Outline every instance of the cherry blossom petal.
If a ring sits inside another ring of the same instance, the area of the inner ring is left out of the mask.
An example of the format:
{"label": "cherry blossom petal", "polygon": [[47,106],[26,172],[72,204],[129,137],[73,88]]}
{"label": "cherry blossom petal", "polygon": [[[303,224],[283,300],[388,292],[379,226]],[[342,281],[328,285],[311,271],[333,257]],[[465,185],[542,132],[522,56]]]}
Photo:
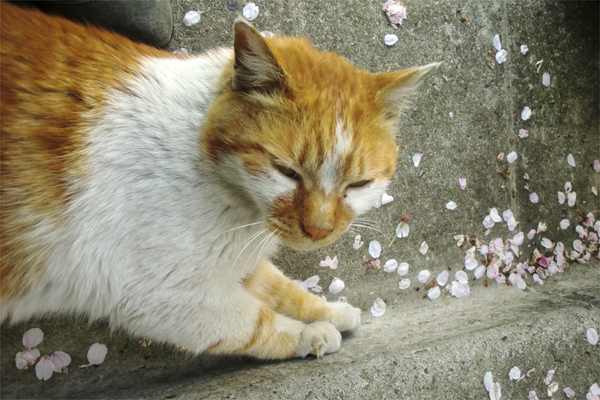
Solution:
{"label": "cherry blossom petal", "polygon": [[549,385],[551,383],[553,375],[554,375],[555,371],[556,370],[549,370],[545,379],[544,380],[544,384]]}
{"label": "cherry blossom petal", "polygon": [[502,49],[500,38],[498,34],[496,34],[493,38],[493,44],[496,50],[499,51]]}
{"label": "cherry blossom petal", "polygon": [[184,16],[182,21],[184,25],[189,27],[190,26],[197,24],[200,20],[200,12],[198,11],[188,11]]}
{"label": "cherry blossom petal", "polygon": [[384,37],[384,41],[385,45],[390,46],[394,45],[398,40],[398,36],[394,34],[386,34]]}
{"label": "cherry blossom petal", "polygon": [[396,230],[396,236],[399,238],[406,238],[409,234],[409,226],[407,223],[401,222],[398,226]]}
{"label": "cherry blossom petal", "polygon": [[428,294],[427,295],[430,300],[434,300],[440,297],[441,293],[440,287],[438,286],[434,286],[428,290]]}
{"label": "cherry blossom petal", "polygon": [[547,87],[549,87],[551,83],[551,78],[549,73],[547,72],[545,72],[542,77],[542,84]]}
{"label": "cherry blossom petal", "polygon": [[521,375],[520,369],[516,366],[509,371],[509,379],[514,381],[519,379]]}
{"label": "cherry blossom petal", "polygon": [[600,233],[600,220],[599,220],[595,222],[594,225],[593,229],[598,233]]}
{"label": "cherry blossom petal", "polygon": [[355,238],[353,245],[353,249],[356,250],[360,249],[362,247],[363,243],[361,240],[361,235],[357,235]]}
{"label": "cherry blossom petal", "polygon": [[270,38],[274,38],[276,36],[273,32],[269,31],[261,31],[260,33],[263,37]]}
{"label": "cherry blossom petal", "polygon": [[578,240],[573,241],[573,249],[580,253],[583,252],[583,244],[581,240],[577,239]]}
{"label": "cherry blossom petal", "polygon": [[23,335],[22,340],[23,346],[26,348],[31,348],[36,346],[42,342],[44,335],[42,331],[38,328],[34,328],[29,330]]}
{"label": "cherry blossom petal", "polygon": [[524,107],[523,111],[522,109],[521,118],[524,122],[525,121],[531,118],[532,110],[528,107]]}
{"label": "cherry blossom petal", "polygon": [[567,181],[564,186],[564,189],[566,193],[570,193],[572,190],[572,186],[571,182]]}
{"label": "cherry blossom petal", "polygon": [[22,352],[18,352],[15,357],[15,363],[18,369],[25,369],[34,365],[39,357],[40,357],[40,353],[38,349],[27,349]]}
{"label": "cherry blossom petal", "polygon": [[503,211],[502,215],[503,219],[507,222],[511,219],[514,219],[514,215],[511,210],[506,209],[508,210]]}
{"label": "cherry blossom petal", "polygon": [[104,362],[107,353],[107,346],[103,344],[95,343],[89,349],[87,355],[87,359],[91,365],[98,365]]}
{"label": "cherry blossom petal", "polygon": [[524,129],[520,129],[518,133],[518,136],[523,139],[529,137],[529,131],[528,131]]}
{"label": "cherry blossom petal", "polygon": [[539,399],[535,391],[530,391],[529,394],[529,400],[539,400]]}
{"label": "cherry blossom petal", "polygon": [[417,153],[413,155],[413,162],[415,167],[418,167],[420,163],[422,157],[422,153]]}
{"label": "cherry blossom petal", "polygon": [[566,198],[565,194],[561,191],[559,191],[558,194],[558,200],[559,204],[564,204]]}
{"label": "cherry blossom petal", "polygon": [[424,240],[421,245],[419,250],[420,254],[425,255],[427,253],[428,249],[429,248],[427,243]]}
{"label": "cherry blossom petal", "polygon": [[593,186],[591,187],[591,191],[594,195],[598,196],[598,191],[596,187],[597,186]]}
{"label": "cherry blossom petal", "polygon": [[403,276],[407,274],[409,269],[409,264],[405,262],[403,262],[399,264],[397,271],[400,276]]}
{"label": "cherry blossom petal", "polygon": [[257,18],[259,11],[259,7],[254,4],[256,3],[249,3],[245,5],[243,9],[242,14],[248,21],[252,21]]}
{"label": "cherry blossom petal", "polygon": [[597,383],[594,383],[589,389],[589,393],[590,393],[593,395],[600,396],[600,388]]}
{"label": "cherry blossom petal", "polygon": [[481,254],[485,256],[486,255],[489,253],[489,246],[487,245],[482,245],[480,251]]}
{"label": "cherry blossom petal", "polygon": [[449,270],[445,270],[438,274],[438,275],[436,279],[437,283],[439,286],[443,286],[447,284],[449,274],[448,271]]}
{"label": "cherry blossom petal", "polygon": [[567,397],[567,398],[572,399],[575,397],[575,394],[573,390],[569,388],[565,388],[564,391],[564,392]]}
{"label": "cherry blossom petal", "polygon": [[306,284],[307,288],[311,288],[315,287],[318,283],[319,281],[319,277],[317,274],[306,279],[304,282]]}
{"label": "cherry blossom petal", "polygon": [[53,352],[50,358],[54,366],[54,372],[60,373],[64,371],[65,368],[69,366],[71,362],[71,358],[67,353],[60,351],[55,351],[57,352]]}
{"label": "cherry blossom petal", "polygon": [[520,46],[520,50],[523,55],[526,55],[528,53],[529,49],[527,45],[524,44]]}
{"label": "cherry blossom petal", "polygon": [[547,225],[545,223],[541,222],[538,223],[537,233],[543,232],[547,230]]}
{"label": "cherry blossom petal", "polygon": [[386,14],[391,24],[396,28],[395,24],[402,24],[402,21],[407,18],[406,7],[401,4],[394,2],[396,1],[388,0],[383,6],[383,10]]}
{"label": "cherry blossom petal", "polygon": [[568,154],[567,159],[567,163],[572,167],[576,167],[576,164],[574,158],[572,154]]}
{"label": "cherry blossom petal", "polygon": [[482,265],[481,265],[477,267],[474,272],[474,277],[477,279],[479,279],[484,276],[484,275],[486,271],[486,267]]}
{"label": "cherry blossom petal", "polygon": [[491,389],[489,393],[490,400],[500,400],[501,398],[501,388],[499,382],[494,382]]}
{"label": "cherry blossom petal", "polygon": [[458,271],[455,275],[455,279],[462,284],[466,285],[467,283],[468,285],[468,276],[466,272],[462,271]]}
{"label": "cherry blossom petal", "polygon": [[400,290],[404,290],[410,287],[411,282],[410,279],[406,278],[404,279],[402,279],[399,283],[399,288]]}
{"label": "cherry blossom petal", "polygon": [[379,242],[375,240],[374,240],[370,242],[369,246],[368,251],[372,258],[376,259],[380,257],[381,251],[381,246]]}
{"label": "cherry blossom petal", "polygon": [[575,229],[576,233],[578,233],[579,237],[583,239],[585,239],[587,235],[587,232],[583,226],[579,225],[577,225]]}
{"label": "cherry blossom petal", "polygon": [[389,259],[391,260],[386,261],[383,267],[384,272],[389,273],[391,273],[397,270],[399,264],[398,264],[397,260],[393,259]]}
{"label": "cherry blossom petal", "polygon": [[512,241],[515,245],[520,246],[523,244],[524,238],[524,233],[522,232],[516,233],[513,237]]}
{"label": "cherry blossom petal", "polygon": [[469,270],[473,270],[474,269],[478,266],[478,262],[477,261],[474,257],[470,256],[466,256],[464,259],[464,265],[465,269]]}
{"label": "cherry blossom petal", "polygon": [[518,156],[516,152],[515,151],[511,151],[506,157],[506,159],[509,164],[512,163],[517,160]]}
{"label": "cherry blossom petal", "polygon": [[394,197],[387,194],[388,193],[383,193],[381,200],[381,204],[384,205],[386,205],[390,203],[394,200]]}
{"label": "cherry blossom petal", "polygon": [[575,205],[576,201],[576,196],[577,196],[576,192],[571,192],[567,194],[567,203],[569,207],[573,207]]}
{"label": "cherry blossom petal", "polygon": [[598,334],[594,328],[589,328],[586,334],[588,342],[592,345],[597,345],[598,341]]}
{"label": "cherry blossom petal", "polygon": [[466,284],[461,283],[458,281],[453,281],[450,287],[450,292],[454,297],[459,298],[470,295],[470,289],[468,285]]}
{"label": "cherry blossom petal", "polygon": [[493,222],[498,223],[502,222],[502,218],[499,214],[497,209],[495,207],[490,210],[490,214],[489,215]]}
{"label": "cherry blossom petal", "polygon": [[308,288],[305,282],[303,281],[297,280],[293,280],[294,283],[303,290],[306,291],[308,291]]}
{"label": "cherry blossom petal", "polygon": [[596,172],[600,172],[600,161],[598,160],[594,160],[593,164],[593,168]]}
{"label": "cherry blossom petal", "polygon": [[492,229],[495,224],[491,217],[488,215],[484,218],[483,223],[483,224],[486,229]]}
{"label": "cherry blossom petal", "polygon": [[422,283],[423,283],[427,282],[430,277],[431,274],[430,274],[429,270],[421,270],[418,274],[417,280]]}
{"label": "cherry blossom petal", "polygon": [[538,274],[533,274],[532,277],[532,279],[540,285],[543,285],[544,283],[542,279],[540,278]]}
{"label": "cherry blossom petal", "polygon": [[512,218],[507,221],[507,229],[512,232],[516,227],[518,224],[518,222],[513,218]]}
{"label": "cherry blossom petal", "polygon": [[548,386],[547,391],[548,397],[552,397],[555,392],[558,391],[559,387],[559,383],[557,382],[553,382]]}
{"label": "cherry blossom petal", "polygon": [[507,58],[507,53],[505,49],[503,49],[497,52],[495,57],[498,64],[502,64],[502,63],[506,62]]}
{"label": "cherry blossom petal", "polygon": [[483,379],[484,386],[488,392],[490,392],[492,388],[493,382],[493,377],[492,373],[488,371],[484,376],[484,381]]}
{"label": "cherry blossom petal", "polygon": [[560,221],[560,227],[562,230],[566,230],[570,225],[570,221],[568,219],[564,219]]}
{"label": "cherry blossom petal", "polygon": [[455,210],[457,206],[457,205],[454,201],[450,201],[446,204],[446,208],[449,210]]}
{"label": "cherry blossom petal", "polygon": [[465,190],[467,183],[466,178],[459,178],[459,184],[461,189],[464,190]]}
{"label": "cherry blossom petal", "polygon": [[531,203],[535,204],[539,202],[539,196],[534,192],[529,195],[529,199],[531,202]]}
{"label": "cherry blossom petal", "polygon": [[496,157],[497,162],[500,162],[504,160],[505,154],[504,152],[500,152],[497,156],[497,159]]}
{"label": "cherry blossom petal", "polygon": [[542,238],[540,243],[543,247],[547,249],[551,249],[554,245],[552,241],[550,239],[543,237],[545,238]]}
{"label": "cherry blossom petal", "polygon": [[380,298],[376,298],[370,310],[372,316],[375,317],[379,318],[379,317],[383,316],[386,310],[386,306],[385,302],[381,299]]}
{"label": "cherry blossom petal", "polygon": [[40,360],[36,365],[35,369],[36,371],[36,375],[39,380],[43,380],[45,381],[49,379],[52,375],[54,371],[54,365],[48,356],[43,356]]}

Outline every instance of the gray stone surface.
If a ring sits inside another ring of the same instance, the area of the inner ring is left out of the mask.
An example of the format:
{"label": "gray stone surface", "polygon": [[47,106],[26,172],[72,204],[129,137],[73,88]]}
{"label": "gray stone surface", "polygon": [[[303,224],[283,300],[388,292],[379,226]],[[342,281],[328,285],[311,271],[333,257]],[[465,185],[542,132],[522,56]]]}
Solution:
{"label": "gray stone surface", "polygon": [[[485,236],[482,221],[490,208],[511,209],[520,223],[515,232],[536,228],[539,221],[547,223],[549,230],[524,243],[522,260],[528,258],[543,236],[563,242],[570,251],[579,215],[599,209],[598,198],[589,191],[592,185],[600,187],[600,175],[592,170],[592,160],[600,158],[598,2],[512,1],[405,1],[409,17],[398,30],[392,29],[381,11],[382,1],[256,0],[261,12],[254,22],[258,29],[308,37],[318,49],[339,52],[357,66],[375,72],[443,61],[440,71],[426,81],[402,123],[398,137],[400,147],[398,172],[388,191],[396,200],[365,217],[378,231],[356,227],[366,244],[358,251],[351,250],[354,234],[348,234],[329,248],[304,254],[283,248],[276,262],[290,277],[301,280],[318,273],[325,288],[334,276],[345,280],[347,300],[363,309],[363,324],[358,333],[345,339],[338,354],[284,362],[263,362],[242,358],[187,357],[174,348],[155,344],[145,347],[120,332],[110,333],[105,323],[88,324],[84,318],[43,319],[1,329],[2,398],[128,398],[393,399],[488,399],[482,380],[488,370],[500,382],[504,399],[527,398],[528,391],[535,390],[540,398],[547,398],[544,377],[551,368],[560,387],[554,398],[564,398],[563,389],[570,386],[580,399],[594,382],[600,383],[600,348],[589,345],[584,332],[591,326],[600,332],[600,264],[596,259],[586,265],[572,263],[568,271],[548,278],[544,286],[533,283],[525,291],[481,279],[471,282],[471,296],[459,300],[444,294],[435,302],[423,298],[425,291],[415,278],[421,268],[437,273],[450,266],[451,274],[462,269],[464,251],[457,247],[453,235],[470,234],[484,240],[513,237],[502,223]],[[180,0],[171,3],[176,28],[169,48],[198,52],[232,43],[231,25],[237,14],[228,10],[225,1],[203,2]],[[71,372],[41,383],[32,370],[18,371],[13,364],[14,354],[21,349],[21,335],[29,328],[38,326],[46,333],[41,353],[61,349],[74,357]],[[381,261],[393,258],[410,263],[411,289],[398,291],[399,276],[368,268],[362,260],[369,240],[378,239],[384,247]],[[98,341],[110,347],[106,362],[95,368],[81,369],[89,345]],[[570,180],[579,197],[575,209],[557,203],[557,193]],[[387,246],[404,212],[412,215],[410,236]],[[490,69],[496,51],[489,55],[493,36],[499,33],[509,61]],[[368,311],[375,297],[383,298],[389,307],[382,319],[373,318]],[[525,371],[536,368],[531,377],[517,383],[509,381],[508,372],[514,365]],[[194,9],[202,11],[200,24],[187,28],[180,22],[185,12]],[[316,266],[326,254],[340,258],[339,268],[334,271]],[[495,156],[515,150],[520,155],[516,163],[497,162]],[[389,49],[381,41],[386,33],[398,34],[399,42]],[[533,117],[524,123],[519,116],[524,105],[533,109]],[[552,84],[548,89],[540,83],[543,71],[552,74]],[[538,204],[530,203],[526,184],[541,197]],[[556,228],[563,217],[572,221],[566,232]],[[415,169],[411,156],[422,151],[421,165]],[[417,250],[424,239],[430,246],[425,257]],[[519,128],[529,129],[530,137],[522,140],[517,135]],[[572,152],[578,166],[567,166],[566,155]],[[459,190],[458,177],[467,177],[467,190]],[[454,212],[444,208],[449,199],[459,204]],[[531,51],[523,57],[519,45],[527,44]],[[506,181],[497,170],[511,169]],[[233,2],[241,13],[242,1]]]}

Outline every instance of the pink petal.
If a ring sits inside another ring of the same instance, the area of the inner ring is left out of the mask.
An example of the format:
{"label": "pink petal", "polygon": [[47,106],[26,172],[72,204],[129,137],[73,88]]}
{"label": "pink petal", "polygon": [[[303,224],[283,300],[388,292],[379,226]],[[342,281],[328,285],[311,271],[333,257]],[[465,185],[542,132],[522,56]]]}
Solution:
{"label": "pink petal", "polygon": [[474,272],[474,276],[476,279],[480,279],[484,275],[486,271],[486,267],[482,265],[481,265],[477,267]]}
{"label": "pink petal", "polygon": [[496,34],[493,38],[493,44],[496,50],[499,51],[502,49],[500,38],[498,34]]}
{"label": "pink petal", "polygon": [[450,201],[446,204],[446,208],[449,210],[453,210],[456,209],[457,205],[454,201]]}
{"label": "pink petal", "polygon": [[573,207],[575,205],[576,201],[576,196],[577,196],[576,192],[570,192],[567,196],[567,202],[569,207]]}
{"label": "pink petal", "polygon": [[303,290],[305,291],[309,291],[308,290],[307,284],[303,281],[297,280],[293,280],[294,283]]}
{"label": "pink petal", "polygon": [[512,380],[517,380],[519,379],[521,375],[520,370],[519,368],[515,366],[509,372],[509,379]]}
{"label": "pink petal", "polygon": [[539,399],[535,391],[530,391],[529,394],[529,400],[539,400]]}
{"label": "pink petal", "polygon": [[399,264],[398,264],[397,260],[393,259],[389,259],[391,260],[386,261],[383,267],[384,272],[389,273],[396,271],[396,268],[397,270]]}
{"label": "pink petal", "polygon": [[29,330],[23,335],[22,342],[25,348],[31,348],[36,346],[42,342],[44,335],[42,331],[38,328],[34,328]]}
{"label": "pink petal", "polygon": [[421,245],[419,250],[420,254],[425,255],[427,253],[428,249],[428,245],[424,240]]}
{"label": "pink petal", "polygon": [[317,274],[306,279],[304,282],[305,283],[307,288],[311,288],[315,287],[318,283],[319,281],[319,277]]}
{"label": "pink petal", "polygon": [[463,284],[458,281],[453,281],[450,288],[450,292],[454,297],[459,298],[461,298],[470,294],[470,290],[468,285],[467,284]]}
{"label": "pink petal", "polygon": [[530,202],[535,204],[539,202],[539,196],[534,192],[529,195]]}
{"label": "pink petal", "polygon": [[464,285],[468,284],[468,277],[466,272],[462,271],[459,271],[455,273],[455,279],[459,282]]}
{"label": "pink petal", "polygon": [[567,158],[567,162],[569,165],[570,166],[574,168],[576,165],[574,158],[572,154],[568,154]]}
{"label": "pink petal", "polygon": [[569,388],[565,388],[564,391],[564,392],[567,397],[567,398],[572,399],[575,397],[575,394],[573,390]]}
{"label": "pink petal", "polygon": [[90,364],[95,365],[99,365],[104,361],[107,354],[107,348],[105,344],[94,343],[89,349],[87,354],[87,358]]}
{"label": "pink petal", "polygon": [[64,370],[63,369],[69,366],[71,362],[71,358],[67,353],[60,351],[55,351],[57,352],[53,352],[50,358],[54,366],[54,372],[60,373]]}
{"label": "pink petal", "polygon": [[545,379],[544,380],[544,384],[549,385],[551,383],[553,375],[554,375],[555,371],[556,370],[549,370]]}
{"label": "pink petal", "polygon": [[465,190],[467,183],[466,178],[459,178],[459,184],[461,189],[464,190]]}
{"label": "pink petal", "polygon": [[18,352],[15,357],[15,363],[18,369],[25,369],[34,365],[40,356],[39,350],[35,349],[27,349],[22,352]]}
{"label": "pink petal", "polygon": [[494,382],[490,391],[490,400],[500,400],[501,398],[501,388],[499,382]]}
{"label": "pink petal", "polygon": [[512,240],[515,245],[519,246],[523,244],[524,238],[524,233],[522,232],[520,232],[515,235],[514,235]]}
{"label": "pink petal", "polygon": [[477,261],[473,256],[469,255],[466,255],[464,259],[464,265],[465,269],[469,270],[473,270],[474,269],[478,266],[478,262]]}
{"label": "pink petal", "polygon": [[495,224],[491,217],[488,215],[484,218],[483,223],[483,224],[486,229],[492,229]]}
{"label": "pink petal", "polygon": [[385,205],[391,203],[394,199],[395,198],[391,196],[386,193],[383,193],[381,200],[381,205]]}
{"label": "pink petal", "polygon": [[417,279],[419,282],[423,283],[427,282],[431,274],[430,273],[428,270],[423,270],[419,272]]}
{"label": "pink petal", "polygon": [[600,172],[600,161],[598,160],[594,160],[593,164],[593,168],[596,172]]}
{"label": "pink petal", "polygon": [[242,15],[249,21],[253,21],[258,15],[259,11],[259,7],[257,6],[253,3],[249,3],[244,6],[244,7],[242,11]]}
{"label": "pink petal", "polygon": [[528,232],[527,237],[529,240],[533,239],[533,238],[537,232],[535,231],[537,230],[533,229]]}
{"label": "pink petal", "polygon": [[545,72],[542,77],[542,84],[547,87],[549,87],[551,83],[551,78],[549,73],[547,72]]}
{"label": "pink petal", "polygon": [[527,138],[529,136],[529,132],[528,131],[524,129],[520,129],[518,135],[521,138]]}
{"label": "pink petal", "polygon": [[409,264],[405,262],[403,262],[399,264],[397,271],[400,276],[403,276],[407,274],[409,269]]}
{"label": "pink petal", "polygon": [[54,371],[54,364],[50,360],[48,356],[43,356],[40,360],[36,365],[35,369],[36,371],[36,375],[39,380],[43,380],[45,381],[49,379],[52,375]]}
{"label": "pink petal", "polygon": [[559,385],[559,383],[557,382],[553,382],[548,386],[547,391],[548,397],[552,397],[553,394],[557,391],[558,391]]}
{"label": "pink petal", "polygon": [[386,309],[386,305],[384,301],[380,298],[376,298],[370,310],[372,316],[375,317],[380,317],[384,315]]}
{"label": "pink petal", "polygon": [[512,163],[517,160],[518,156],[516,152],[515,151],[511,151],[506,157],[506,159],[509,164]]}

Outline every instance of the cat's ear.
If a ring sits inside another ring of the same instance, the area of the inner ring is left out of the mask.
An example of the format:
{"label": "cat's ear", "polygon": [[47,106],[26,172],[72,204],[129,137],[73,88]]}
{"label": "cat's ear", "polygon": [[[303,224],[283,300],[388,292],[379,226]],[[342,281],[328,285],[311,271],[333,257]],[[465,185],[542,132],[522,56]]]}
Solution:
{"label": "cat's ear", "polygon": [[441,63],[433,63],[424,66],[402,70],[390,73],[380,73],[375,75],[378,80],[379,90],[375,98],[379,102],[387,117],[396,120],[400,117],[404,110],[410,105],[413,94],[420,85],[425,77],[437,70]]}
{"label": "cat's ear", "polygon": [[270,46],[263,36],[251,25],[242,18],[238,18],[234,24],[234,47],[235,59],[232,83],[234,89],[247,92],[256,90],[263,91],[275,90],[286,86],[287,82],[286,74],[274,54]]}

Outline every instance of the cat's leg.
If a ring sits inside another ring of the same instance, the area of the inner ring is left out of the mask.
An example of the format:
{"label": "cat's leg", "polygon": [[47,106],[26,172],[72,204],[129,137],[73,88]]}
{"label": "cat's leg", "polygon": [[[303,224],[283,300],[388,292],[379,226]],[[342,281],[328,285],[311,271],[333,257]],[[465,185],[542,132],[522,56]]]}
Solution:
{"label": "cat's leg", "polygon": [[162,285],[140,291],[121,300],[111,316],[111,326],[123,328],[133,334],[150,338],[156,341],[166,342],[195,353],[231,354],[246,355],[264,359],[281,359],[301,357],[311,354],[319,356],[338,351],[341,343],[341,333],[328,321],[319,321],[308,324],[277,313],[270,307],[252,295],[238,283],[232,283],[225,285],[199,285],[178,287]]}
{"label": "cat's leg", "polygon": [[275,311],[306,322],[321,321],[329,321],[341,332],[347,332],[356,329],[360,323],[360,310],[346,303],[340,302],[327,302],[321,297],[305,291],[284,275],[274,266],[266,260],[261,260],[246,281],[245,286],[249,292],[268,305]]}

